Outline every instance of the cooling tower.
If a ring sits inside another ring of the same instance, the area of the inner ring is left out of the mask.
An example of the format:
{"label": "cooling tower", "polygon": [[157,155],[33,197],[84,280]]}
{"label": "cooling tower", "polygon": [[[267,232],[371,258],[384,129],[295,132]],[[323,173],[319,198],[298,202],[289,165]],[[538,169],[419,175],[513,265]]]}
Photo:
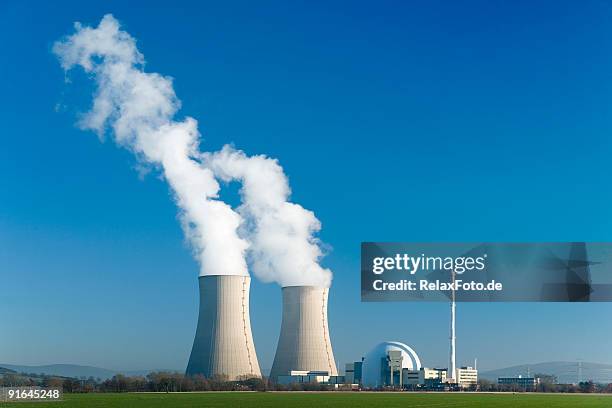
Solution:
{"label": "cooling tower", "polygon": [[226,375],[231,381],[246,377],[260,377],[261,373],[254,346],[251,329],[249,310],[249,298],[250,280],[249,276],[210,275],[199,277],[200,299],[199,319],[193,346],[186,372],[187,375],[201,374],[208,378],[217,375]]}
{"label": "cooling tower", "polygon": [[333,375],[337,375],[337,368],[335,364],[329,333],[327,315],[328,289],[310,286],[291,286],[282,288],[283,300],[283,311],[281,331],[275,357],[269,378],[276,382],[278,375],[288,375],[291,370],[318,371],[326,371]]}

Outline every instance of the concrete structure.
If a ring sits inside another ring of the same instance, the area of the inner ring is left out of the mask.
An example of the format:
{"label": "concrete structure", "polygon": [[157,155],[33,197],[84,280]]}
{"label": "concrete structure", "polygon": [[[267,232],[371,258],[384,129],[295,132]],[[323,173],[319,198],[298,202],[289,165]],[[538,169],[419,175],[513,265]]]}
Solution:
{"label": "concrete structure", "polygon": [[515,386],[520,389],[530,390],[534,390],[540,382],[540,378],[517,376],[519,377],[502,377],[498,378],[498,385],[508,385]]}
{"label": "concrete structure", "polygon": [[384,367],[388,373],[386,371],[384,374],[385,379],[388,386],[394,387],[398,386],[402,386],[403,382],[403,369],[402,365],[403,359],[402,350],[391,350],[387,352],[386,367]]}
{"label": "concrete structure", "polygon": [[272,381],[277,381],[279,377],[289,375],[293,371],[325,371],[330,376],[337,376],[338,372],[335,362],[330,339],[327,316],[328,289],[314,286],[291,286],[282,288],[283,300],[283,310],[281,330],[276,352],[270,375]]}
{"label": "concrete structure", "polygon": [[231,381],[246,377],[262,377],[253,341],[250,322],[249,303],[250,276],[212,275],[199,277],[200,299],[199,319],[193,346],[186,372],[187,375],[201,374],[208,378],[217,375],[226,375]]}
{"label": "concrete structure", "polygon": [[328,371],[315,371],[293,370],[287,375],[279,375],[276,380],[278,384],[290,385],[291,384],[300,384],[315,383],[332,385],[336,386],[345,384],[345,376],[332,376]]}
{"label": "concrete structure", "polygon": [[398,342],[383,342],[374,347],[364,358],[362,370],[362,386],[369,388],[376,388],[388,386],[402,386],[404,369],[413,370],[421,370],[421,363],[419,358],[414,350],[405,344]]}
{"label": "concrete structure", "polygon": [[472,367],[467,366],[467,367],[456,368],[456,374],[455,381],[458,386],[462,388],[476,387],[478,382],[478,370]]}
{"label": "concrete structure", "polygon": [[345,376],[331,376],[327,371],[313,371],[293,370],[287,375],[280,375],[276,378],[276,382],[283,385],[302,384],[318,384],[327,385],[337,389],[342,388],[346,386],[346,381]]}
{"label": "concrete structure", "polygon": [[443,388],[447,380],[447,369],[427,368],[421,366],[420,370],[412,370],[404,369],[403,384],[405,387],[412,388],[439,389]]}
{"label": "concrete structure", "polygon": [[345,382],[348,384],[360,384],[362,380],[362,371],[363,361],[348,363],[345,366]]}
{"label": "concrete structure", "polygon": [[292,370],[286,375],[279,375],[276,379],[277,383],[286,385],[290,384],[303,383],[324,383],[328,382],[330,377],[329,372],[325,371],[314,371],[296,370]]}

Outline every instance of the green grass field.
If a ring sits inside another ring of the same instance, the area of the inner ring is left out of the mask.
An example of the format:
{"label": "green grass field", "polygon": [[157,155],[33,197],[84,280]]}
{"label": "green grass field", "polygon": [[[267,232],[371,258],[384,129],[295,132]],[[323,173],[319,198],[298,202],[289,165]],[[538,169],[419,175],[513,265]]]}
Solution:
{"label": "green grass field", "polygon": [[425,407],[429,408],[444,407],[460,408],[467,407],[506,407],[510,408],[525,407],[544,407],[548,408],[565,407],[594,408],[612,408],[612,396],[594,395],[520,394],[486,394],[440,393],[425,394],[415,393],[363,393],[353,392],[303,393],[297,392],[283,393],[277,392],[255,393],[231,392],[211,392],[207,393],[156,394],[150,393],[120,394],[65,394],[62,402],[0,403],[1,407],[25,407],[32,406],[39,407],[46,406],[71,408],[76,407],[100,408],[113,407],[178,407],[233,407],[315,407],[319,408],[330,407],[382,407],[386,408],[401,407]]}

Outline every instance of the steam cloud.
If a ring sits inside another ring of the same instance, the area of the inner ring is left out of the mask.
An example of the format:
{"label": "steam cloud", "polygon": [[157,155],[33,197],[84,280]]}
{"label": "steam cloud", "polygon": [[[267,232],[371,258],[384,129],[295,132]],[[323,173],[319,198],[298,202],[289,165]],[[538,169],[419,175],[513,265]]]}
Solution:
{"label": "steam cloud", "polygon": [[241,151],[237,151],[227,145],[219,152],[205,155],[205,163],[224,181],[239,180],[242,184],[241,194],[243,203],[239,210],[240,214],[247,220],[246,227],[251,244],[251,262],[254,273],[263,281],[275,281],[284,286],[309,285],[329,287],[331,281],[331,271],[320,266],[318,262],[322,255],[318,242],[314,235],[322,227],[313,212],[305,209],[301,206],[287,201],[290,194],[290,190],[287,178],[278,162],[263,155],[248,157]]}
{"label": "steam cloud", "polygon": [[[81,128],[95,131],[102,137],[109,127],[117,144],[131,150],[141,162],[160,169],[171,187],[178,207],[181,225],[199,263],[201,275],[248,275],[246,256],[248,251],[254,273],[264,281],[275,281],[283,286],[302,285],[329,286],[332,273],[317,263],[322,255],[315,235],[321,225],[312,212],[288,201],[290,190],[287,179],[277,161],[263,156],[250,157],[227,146],[217,153],[201,153],[197,120],[189,117],[181,121],[173,119],[181,104],[173,89],[171,78],[143,71],[144,57],[137,49],[135,39],[121,29],[118,21],[111,15],[105,15],[97,28],[85,27],[76,22],[74,34],[55,43],[53,49],[66,72],[77,65],[94,76],[97,86],[92,109],[78,121]],[[242,203],[237,212],[218,198],[220,188],[217,178],[227,181],[242,181]]]}

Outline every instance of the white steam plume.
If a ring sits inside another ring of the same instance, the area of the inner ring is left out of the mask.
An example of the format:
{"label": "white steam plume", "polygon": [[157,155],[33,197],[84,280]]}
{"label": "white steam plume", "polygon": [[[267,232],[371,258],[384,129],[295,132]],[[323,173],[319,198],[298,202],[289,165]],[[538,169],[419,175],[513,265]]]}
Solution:
{"label": "white steam plume", "polygon": [[245,229],[250,241],[251,260],[253,271],[262,281],[276,281],[282,286],[308,285],[329,287],[332,275],[330,270],[322,268],[319,264],[319,260],[322,256],[318,241],[314,235],[322,227],[312,211],[306,210],[302,206],[287,201],[290,194],[290,189],[287,178],[278,162],[263,155],[248,157],[241,151],[236,150],[226,145],[221,151],[205,155],[205,165],[210,166],[217,176],[226,181],[239,180],[242,184],[241,194],[243,203],[239,210],[247,221]]}
{"label": "white steam plume", "polygon": [[[97,28],[85,27],[75,23],[76,33],[56,43],[52,49],[60,59],[65,71],[79,65],[96,79],[97,89],[92,108],[79,123],[83,129],[92,129],[102,136],[109,126],[117,143],[135,153],[142,162],[160,168],[173,191],[180,213],[180,219],[185,233],[201,266],[201,275],[248,275],[245,256],[250,241],[250,260],[256,276],[266,282],[274,281],[283,286],[309,285],[329,287],[332,273],[318,264],[322,254],[315,235],[321,226],[314,214],[297,204],[287,201],[290,194],[287,178],[277,161],[263,156],[248,157],[243,153],[226,146],[220,152],[203,154],[200,150],[197,123],[192,117],[179,122],[173,119],[181,104],[174,92],[171,79],[155,73],[143,73],[144,58],[137,48],[134,38],[120,29],[119,24],[111,15],[106,15]],[[237,214],[225,203],[218,200],[219,186],[215,177],[228,181],[237,180],[242,183],[241,193],[243,202]]]}
{"label": "white steam plume", "polygon": [[161,169],[172,189],[180,212],[180,219],[186,236],[200,264],[202,275],[248,275],[245,258],[247,242],[238,236],[237,230],[242,218],[226,204],[217,199],[219,186],[211,170],[200,164],[199,136],[196,119],[188,118],[180,122],[172,119],[181,105],[174,92],[171,79],[155,73],[145,73],[142,69],[144,58],[137,48],[135,40],[126,32],[120,31],[118,21],[111,15],[105,15],[96,29],[75,24],[76,33],[54,44],[53,51],[59,58],[65,71],[79,65],[94,77],[97,84],[97,90],[91,111],[84,116],[80,122],[81,128],[94,130],[102,135],[109,126],[117,143],[135,153],[140,160]]}

